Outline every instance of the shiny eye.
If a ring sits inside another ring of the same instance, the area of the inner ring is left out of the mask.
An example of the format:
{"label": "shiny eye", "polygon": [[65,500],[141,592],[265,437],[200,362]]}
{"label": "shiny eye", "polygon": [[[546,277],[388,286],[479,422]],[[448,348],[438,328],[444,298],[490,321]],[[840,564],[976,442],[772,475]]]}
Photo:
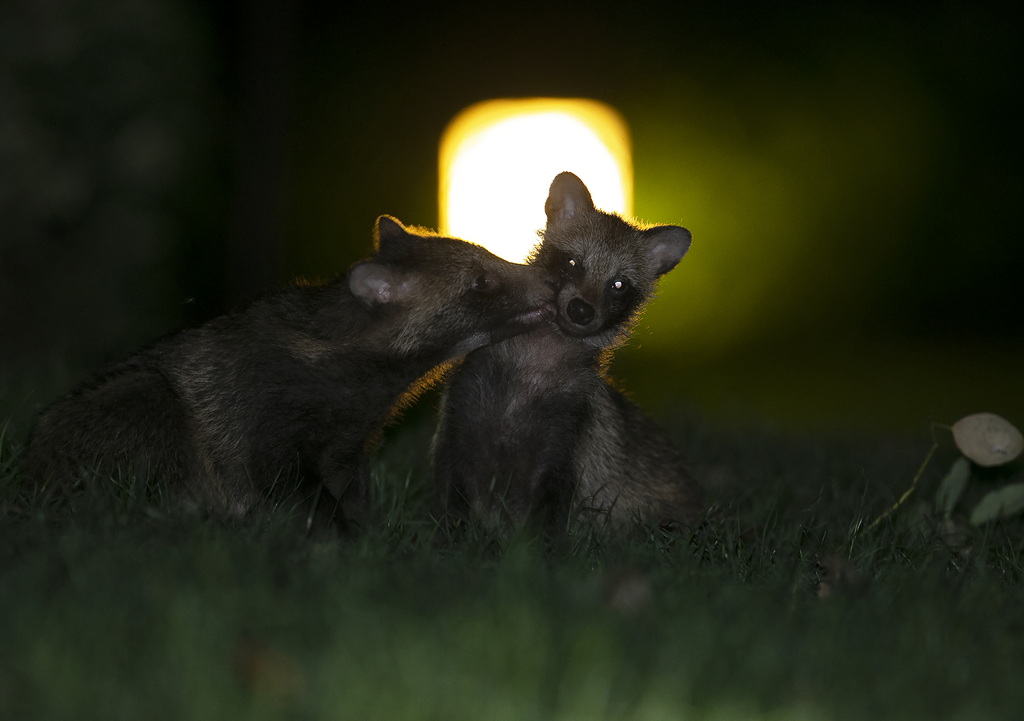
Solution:
{"label": "shiny eye", "polygon": [[471,285],[472,290],[477,292],[488,293],[495,291],[498,287],[498,282],[484,274],[479,274],[473,281]]}
{"label": "shiny eye", "polygon": [[566,253],[559,256],[557,268],[559,273],[566,279],[580,280],[584,275],[585,271],[582,261]]}
{"label": "shiny eye", "polygon": [[624,292],[629,288],[629,284],[628,280],[622,278],[618,278],[613,280],[610,286],[610,291],[616,294],[620,294]]}

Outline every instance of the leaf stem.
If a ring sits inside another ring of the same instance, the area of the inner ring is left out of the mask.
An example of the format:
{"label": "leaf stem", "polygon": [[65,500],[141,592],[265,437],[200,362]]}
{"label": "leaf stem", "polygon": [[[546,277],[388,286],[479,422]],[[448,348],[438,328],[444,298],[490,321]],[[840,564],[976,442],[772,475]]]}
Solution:
{"label": "leaf stem", "polygon": [[869,531],[897,510],[913,493],[925,469],[939,446],[938,442],[933,439],[933,443],[929,451],[914,477],[910,486],[893,505],[867,526],[865,530]]}

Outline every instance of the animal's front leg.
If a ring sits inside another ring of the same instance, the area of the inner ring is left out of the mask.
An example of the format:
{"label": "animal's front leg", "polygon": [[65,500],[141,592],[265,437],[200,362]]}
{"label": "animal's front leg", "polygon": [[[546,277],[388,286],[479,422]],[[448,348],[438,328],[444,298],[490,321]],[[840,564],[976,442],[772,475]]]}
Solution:
{"label": "animal's front leg", "polygon": [[321,484],[314,510],[316,523],[332,525],[344,532],[351,532],[364,520],[368,499],[368,473],[363,455],[336,446],[327,448],[320,456],[317,469]]}

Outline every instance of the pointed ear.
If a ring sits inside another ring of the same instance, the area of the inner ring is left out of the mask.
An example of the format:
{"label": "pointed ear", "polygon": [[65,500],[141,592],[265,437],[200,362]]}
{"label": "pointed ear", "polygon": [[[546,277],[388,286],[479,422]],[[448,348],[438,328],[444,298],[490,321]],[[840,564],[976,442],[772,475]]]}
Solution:
{"label": "pointed ear", "polygon": [[398,219],[387,215],[382,215],[377,220],[374,236],[374,246],[378,252],[390,257],[403,255],[409,244],[409,240],[412,236]]}
{"label": "pointed ear", "polygon": [[574,174],[570,172],[562,172],[556,176],[551,184],[545,206],[548,224],[553,225],[564,222],[581,212],[595,210],[590,192],[580,179]]}
{"label": "pointed ear", "polygon": [[405,273],[391,266],[371,260],[356,263],[350,270],[347,277],[349,288],[354,296],[370,308],[401,302],[409,293],[409,279]]}
{"label": "pointed ear", "polygon": [[646,230],[642,233],[648,242],[647,256],[650,262],[659,276],[673,269],[689,249],[691,242],[691,235],[689,231],[679,226],[657,226]]}

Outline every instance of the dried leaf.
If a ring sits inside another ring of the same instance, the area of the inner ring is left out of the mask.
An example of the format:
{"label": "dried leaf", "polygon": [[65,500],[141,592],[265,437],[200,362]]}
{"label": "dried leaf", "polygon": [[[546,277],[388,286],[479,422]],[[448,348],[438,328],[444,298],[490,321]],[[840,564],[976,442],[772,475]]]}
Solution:
{"label": "dried leaf", "polygon": [[819,581],[815,590],[819,598],[823,599],[839,595],[853,596],[861,592],[866,584],[865,574],[850,561],[835,554],[831,554],[817,560],[816,566],[819,576]]}
{"label": "dried leaf", "polygon": [[935,509],[944,516],[949,517],[966,487],[970,476],[970,461],[964,456],[960,456],[952,465],[950,470],[941,482],[936,494]]}
{"label": "dried leaf", "polygon": [[978,413],[961,418],[952,427],[954,441],[963,454],[976,463],[982,466],[997,466],[1011,461],[1018,457],[1024,449],[1024,435],[1010,422],[993,413]]}
{"label": "dried leaf", "polygon": [[606,601],[611,608],[625,615],[632,615],[637,613],[648,605],[652,594],[649,576],[645,573],[630,566],[620,566],[609,571],[605,579],[605,595]]}
{"label": "dried leaf", "polygon": [[304,690],[306,680],[301,667],[291,655],[261,641],[247,638],[237,640],[232,660],[235,673],[239,681],[251,691],[277,697],[294,697]]}
{"label": "dried leaf", "polygon": [[989,493],[985,495],[971,513],[970,521],[974,525],[979,525],[1002,518],[1011,516],[1024,509],[1024,483],[1014,483]]}

